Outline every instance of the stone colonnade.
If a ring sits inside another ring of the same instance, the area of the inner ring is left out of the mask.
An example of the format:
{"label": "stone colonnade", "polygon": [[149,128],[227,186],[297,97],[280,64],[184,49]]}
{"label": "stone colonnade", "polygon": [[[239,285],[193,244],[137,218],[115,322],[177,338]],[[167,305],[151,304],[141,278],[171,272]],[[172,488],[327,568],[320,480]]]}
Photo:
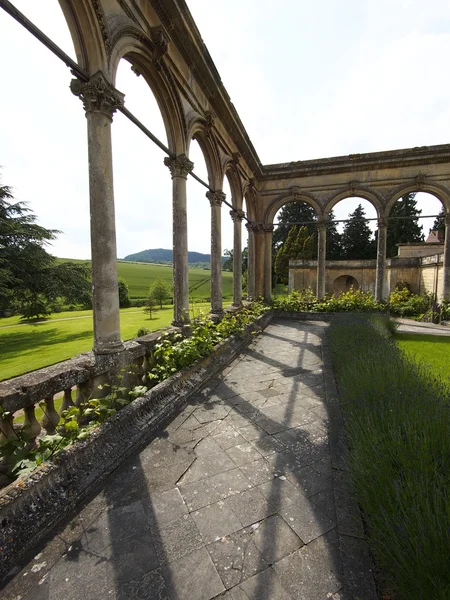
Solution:
{"label": "stone colonnade", "polygon": [[[116,90],[99,70],[87,83],[74,78],[71,84],[71,91],[83,101],[87,122],[91,231],[92,275],[94,331],[94,351],[98,354],[106,354],[120,351],[124,348],[120,333],[116,233],[113,182],[111,127],[114,113],[124,102],[124,95]],[[186,184],[188,175],[193,169],[195,164],[183,153],[173,157],[165,157],[164,164],[169,168],[172,179],[173,225],[173,291],[174,313],[173,325],[181,326],[189,323],[188,241]],[[208,191],[206,195],[211,206],[211,315],[217,319],[223,314],[222,287],[221,207],[226,196],[223,191]],[[230,213],[234,226],[233,283],[233,306],[238,307],[242,305],[242,221],[245,217],[244,211],[233,209]],[[254,262],[254,247],[249,248],[249,262]]]}

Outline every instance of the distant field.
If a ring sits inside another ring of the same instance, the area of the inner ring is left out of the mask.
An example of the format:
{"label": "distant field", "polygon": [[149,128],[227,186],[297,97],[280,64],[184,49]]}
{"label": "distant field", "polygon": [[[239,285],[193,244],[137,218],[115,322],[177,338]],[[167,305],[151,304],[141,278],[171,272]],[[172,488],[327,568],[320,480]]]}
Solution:
{"label": "distant field", "polygon": [[[129,294],[131,298],[144,298],[148,295],[148,291],[151,284],[155,279],[161,279],[167,281],[171,286],[173,281],[173,275],[172,266],[156,264],[118,261],[118,273],[127,283],[129,287]],[[195,299],[205,299],[210,297],[210,270],[198,268],[193,268],[189,270],[189,285],[192,290],[190,296]],[[223,298],[232,298],[232,272],[222,272]],[[81,262],[87,264],[91,261],[76,260],[71,259],[58,259],[62,261]]]}

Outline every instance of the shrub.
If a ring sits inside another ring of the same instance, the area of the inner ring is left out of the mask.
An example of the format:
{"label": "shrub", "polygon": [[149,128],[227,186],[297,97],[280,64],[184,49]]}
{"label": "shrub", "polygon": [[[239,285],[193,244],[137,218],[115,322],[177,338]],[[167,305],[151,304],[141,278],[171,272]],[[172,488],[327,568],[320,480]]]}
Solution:
{"label": "shrub", "polygon": [[447,600],[450,596],[450,564],[448,560],[448,534],[450,530],[450,455],[448,441],[450,437],[450,388],[443,381],[432,377],[426,368],[409,361],[392,340],[383,319],[351,315],[343,316],[331,324],[328,337],[342,405],[350,450],[349,467],[359,502],[365,515],[370,541],[385,572],[392,582],[399,600]]}
{"label": "shrub", "polygon": [[127,283],[122,277],[119,277],[118,280],[119,307],[122,308],[127,308],[131,306],[131,302],[129,296],[129,288]]}
{"label": "shrub", "polygon": [[421,315],[425,313],[430,309],[432,300],[431,295],[427,294],[421,295],[414,294],[406,287],[396,289],[390,294],[389,303],[390,312],[402,316],[410,316]]}
{"label": "shrub", "polygon": [[148,328],[142,327],[140,327],[137,332],[136,335],[136,337],[141,337],[150,334],[151,332]]}

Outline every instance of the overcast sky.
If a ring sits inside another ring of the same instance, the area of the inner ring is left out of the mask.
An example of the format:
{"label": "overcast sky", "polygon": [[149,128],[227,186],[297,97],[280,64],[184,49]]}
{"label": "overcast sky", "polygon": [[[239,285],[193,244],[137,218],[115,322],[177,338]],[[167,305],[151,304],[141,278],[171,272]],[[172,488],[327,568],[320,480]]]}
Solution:
{"label": "overcast sky", "polygon": [[[229,0],[222,2],[207,0],[188,0],[188,5],[231,98],[263,163],[271,163],[444,143],[450,142],[450,79],[447,73],[450,53],[450,3],[446,0],[324,0],[318,3],[305,0]],[[70,72],[58,59],[0,9],[0,66],[1,96],[0,159],[2,183],[13,187],[17,200],[27,201],[43,226],[64,231],[49,250],[55,255],[74,258],[90,258],[86,126],[82,103],[69,92]],[[118,257],[149,248],[171,248],[171,181],[161,151],[119,113],[113,123],[113,139]],[[116,86],[126,94],[126,104],[161,140],[166,141],[162,120],[152,94],[141,77],[137,79],[126,62],[121,63]],[[75,58],[71,39],[57,0],[13,0],[14,4],[71,56]],[[209,253],[210,243],[209,205],[203,187],[191,180],[188,185],[189,249]],[[227,207],[223,208],[223,248],[232,248],[232,226]],[[424,215],[439,212],[440,203],[428,195],[417,196]],[[191,156],[197,174],[206,180],[206,170],[199,148],[192,144]],[[361,200],[346,200],[334,210],[338,218],[344,218]],[[363,201],[369,217],[376,211]],[[430,222],[423,227],[427,234]]]}

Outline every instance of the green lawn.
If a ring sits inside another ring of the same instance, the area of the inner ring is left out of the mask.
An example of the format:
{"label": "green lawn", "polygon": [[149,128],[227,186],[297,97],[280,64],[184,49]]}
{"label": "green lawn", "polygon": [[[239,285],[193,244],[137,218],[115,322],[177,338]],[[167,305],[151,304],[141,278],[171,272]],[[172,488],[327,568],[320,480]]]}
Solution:
{"label": "green lawn", "polygon": [[[8,379],[70,358],[78,354],[92,349],[93,330],[92,321],[92,311],[76,311],[72,312],[53,314],[48,320],[36,323],[17,324],[20,318],[16,317],[0,319],[0,380]],[[124,340],[132,339],[136,334],[139,328],[144,327],[153,332],[170,325],[173,318],[173,306],[170,305],[156,311],[151,321],[141,308],[132,308],[121,310],[121,333]],[[210,304],[193,304],[194,316],[198,316],[200,311],[209,311]]]}
{"label": "green lawn", "polygon": [[396,333],[395,338],[400,348],[412,356],[413,360],[424,363],[437,375],[446,379],[450,377],[450,337],[416,334],[412,334]]}

